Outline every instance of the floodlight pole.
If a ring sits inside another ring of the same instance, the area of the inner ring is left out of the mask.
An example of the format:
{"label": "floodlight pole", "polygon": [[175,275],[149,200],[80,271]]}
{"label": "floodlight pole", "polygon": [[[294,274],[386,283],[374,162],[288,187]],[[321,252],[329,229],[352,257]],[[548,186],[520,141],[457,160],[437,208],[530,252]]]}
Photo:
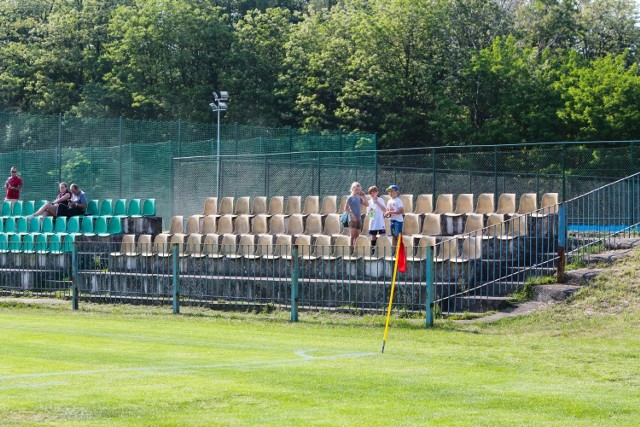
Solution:
{"label": "floodlight pole", "polygon": [[221,111],[226,111],[227,107],[225,101],[229,100],[228,92],[224,91],[220,91],[218,92],[213,92],[214,102],[209,104],[213,111],[217,113],[216,140],[216,160],[217,158],[216,177],[217,180],[216,185],[216,197],[220,197],[220,188],[221,162],[220,139],[220,123],[221,117],[220,115]]}
{"label": "floodlight pole", "polygon": [[216,190],[216,197],[220,198],[220,174],[221,168],[220,159],[221,161],[220,154],[220,109],[218,105],[217,112],[217,150],[216,148],[217,157]]}

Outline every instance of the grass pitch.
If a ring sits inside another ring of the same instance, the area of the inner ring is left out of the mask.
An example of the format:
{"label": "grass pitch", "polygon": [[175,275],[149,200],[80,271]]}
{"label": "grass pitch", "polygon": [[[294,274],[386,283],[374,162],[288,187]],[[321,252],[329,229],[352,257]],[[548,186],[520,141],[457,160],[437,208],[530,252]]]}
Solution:
{"label": "grass pitch", "polygon": [[565,425],[570,426],[637,425],[640,414],[640,299],[637,256],[569,301],[521,318],[506,319],[494,324],[438,322],[435,329],[425,330],[423,321],[393,319],[384,355],[380,353],[384,318],[301,313],[301,323],[290,324],[287,313],[263,314],[236,314],[185,308],[180,316],[170,315],[170,308],[82,305],[79,312],[71,312],[69,305],[44,305],[7,302],[0,304],[0,425],[462,425]]}

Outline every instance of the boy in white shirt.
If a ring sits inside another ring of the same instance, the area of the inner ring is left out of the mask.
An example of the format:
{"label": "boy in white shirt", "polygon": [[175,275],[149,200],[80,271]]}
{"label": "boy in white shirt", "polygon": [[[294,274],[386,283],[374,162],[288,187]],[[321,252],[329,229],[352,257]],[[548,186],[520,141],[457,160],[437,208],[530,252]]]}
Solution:
{"label": "boy in white shirt", "polygon": [[384,217],[390,218],[390,231],[393,238],[393,246],[396,247],[399,234],[402,233],[404,208],[402,200],[398,198],[399,192],[399,187],[396,185],[390,185],[387,189],[391,198],[387,203],[387,212]]}
{"label": "boy in white shirt", "polygon": [[[378,235],[384,235],[386,232],[384,218],[384,214],[387,210],[383,199],[378,197],[378,188],[374,186],[369,187],[368,192],[371,198],[368,202],[367,213],[369,216],[369,233],[371,237],[371,253],[373,254],[376,244]],[[384,254],[388,256],[391,254]]]}

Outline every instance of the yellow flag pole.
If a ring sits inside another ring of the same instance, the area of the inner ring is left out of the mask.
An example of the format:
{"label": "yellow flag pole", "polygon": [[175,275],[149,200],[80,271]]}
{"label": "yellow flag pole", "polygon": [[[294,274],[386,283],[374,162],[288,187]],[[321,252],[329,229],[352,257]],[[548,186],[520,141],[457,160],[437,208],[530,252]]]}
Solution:
{"label": "yellow flag pole", "polygon": [[393,272],[391,285],[391,289],[388,307],[387,312],[386,322],[384,331],[382,347],[382,353],[384,353],[385,344],[387,339],[390,316],[391,312],[395,286],[396,278],[398,263],[398,259],[400,247],[402,240],[402,233],[399,233],[395,259]]}

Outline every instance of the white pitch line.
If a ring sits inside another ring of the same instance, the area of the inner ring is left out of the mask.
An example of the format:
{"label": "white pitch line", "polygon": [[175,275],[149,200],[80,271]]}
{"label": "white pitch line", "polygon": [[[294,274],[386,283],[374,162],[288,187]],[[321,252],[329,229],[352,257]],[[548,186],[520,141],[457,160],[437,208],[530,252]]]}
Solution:
{"label": "white pitch line", "polygon": [[261,368],[293,364],[301,364],[323,360],[350,359],[378,355],[378,353],[369,352],[363,353],[346,353],[324,356],[310,356],[306,350],[299,350],[293,353],[300,357],[295,359],[286,359],[266,361],[215,364],[176,366],[154,367],[138,367],[111,369],[68,371],[24,374],[0,376],[0,381],[30,378],[39,378],[69,376],[119,373],[138,372],[172,372],[179,373],[183,371],[201,370],[223,368],[246,368],[250,367]]}

